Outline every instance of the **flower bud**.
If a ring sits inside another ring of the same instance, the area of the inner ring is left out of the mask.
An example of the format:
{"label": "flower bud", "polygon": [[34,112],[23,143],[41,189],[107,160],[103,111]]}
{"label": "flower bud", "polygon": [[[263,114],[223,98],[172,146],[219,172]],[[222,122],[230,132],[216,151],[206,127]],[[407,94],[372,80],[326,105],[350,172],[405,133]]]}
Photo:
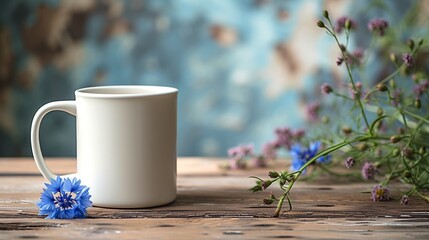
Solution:
{"label": "flower bud", "polygon": [[412,68],[413,67],[406,65],[406,67],[402,69],[402,74],[409,76],[412,72],[412,70],[411,72]]}
{"label": "flower bud", "polygon": [[260,181],[258,184],[253,187],[249,189],[249,191],[254,192],[262,191],[262,186],[261,188]]}
{"label": "flower bud", "polygon": [[272,183],[272,181],[268,180],[264,180],[266,181],[262,181],[261,184],[263,190],[266,190]]}
{"label": "flower bud", "polygon": [[324,10],[323,12],[323,16],[327,19],[329,19],[329,14],[327,10]]}
{"label": "flower bud", "polygon": [[416,98],[414,102],[414,106],[418,109],[422,108],[421,107],[421,100],[418,98]]}
{"label": "flower bud", "polygon": [[424,155],[426,153],[426,149],[423,145],[419,150],[419,154]]}
{"label": "flower bud", "polygon": [[400,152],[399,148],[394,148],[392,152],[392,156],[395,157],[399,156]]}
{"label": "flower bud", "polygon": [[330,94],[333,90],[331,86],[329,84],[325,83],[323,84],[322,84],[321,88],[321,92],[324,94]]}
{"label": "flower bud", "polygon": [[354,158],[350,157],[348,157],[345,162],[346,169],[347,168],[351,168],[355,163],[355,162]]}
{"label": "flower bud", "polygon": [[351,28],[351,23],[350,19],[347,18],[345,24],[345,28],[348,30],[352,29]]}
{"label": "flower bud", "polygon": [[328,118],[330,117],[324,116],[323,115],[321,119],[322,123],[326,124],[329,123],[330,119]]}
{"label": "flower bud", "polygon": [[409,179],[411,177],[411,173],[407,170],[403,173],[404,178]]}
{"label": "flower bud", "polygon": [[317,26],[321,28],[325,28],[325,24],[321,21],[320,20],[317,22]]}
{"label": "flower bud", "polygon": [[265,205],[269,205],[273,203],[274,201],[274,199],[269,198],[265,198],[264,200],[263,198],[263,202]]}
{"label": "flower bud", "polygon": [[342,128],[342,132],[346,135],[350,135],[348,134],[352,133],[352,129],[351,128],[347,126],[343,126]]}
{"label": "flower bud", "polygon": [[409,204],[409,196],[407,195],[403,195],[401,198],[400,202],[403,206],[404,204],[404,206]]}
{"label": "flower bud", "polygon": [[396,135],[390,137],[390,142],[395,143],[396,143],[401,140],[401,137]]}
{"label": "flower bud", "polygon": [[390,60],[394,63],[396,63],[396,55],[393,53],[391,53],[390,56]]}
{"label": "flower bud", "polygon": [[388,91],[387,90],[387,89],[386,85],[382,84],[377,84],[376,88],[378,88],[376,89],[382,92]]}
{"label": "flower bud", "polygon": [[389,86],[392,88],[396,88],[396,83],[394,79],[391,79],[389,82]]}
{"label": "flower bud", "polygon": [[402,151],[403,156],[404,156],[409,159],[411,159],[409,160],[413,159],[414,155],[414,153],[412,149],[408,148],[404,148]]}
{"label": "flower bud", "polygon": [[361,91],[362,89],[362,82],[359,81],[355,83],[355,86],[357,90]]}
{"label": "flower bud", "polygon": [[368,149],[368,145],[365,143],[363,143],[359,145],[358,148],[360,151],[364,151]]}
{"label": "flower bud", "polygon": [[377,110],[377,116],[382,116],[384,113],[383,109],[379,107]]}
{"label": "flower bud", "polygon": [[275,178],[279,177],[279,173],[275,171],[269,171],[268,176],[271,178]]}
{"label": "flower bud", "polygon": [[407,44],[411,51],[412,49],[413,51],[415,44],[415,43],[413,39],[409,39],[407,42]]}
{"label": "flower bud", "polygon": [[338,67],[339,66],[343,64],[342,63],[344,62],[344,59],[341,57],[337,57],[336,63]]}
{"label": "flower bud", "polygon": [[279,182],[280,186],[284,186],[286,183],[286,179],[285,178],[281,178]]}

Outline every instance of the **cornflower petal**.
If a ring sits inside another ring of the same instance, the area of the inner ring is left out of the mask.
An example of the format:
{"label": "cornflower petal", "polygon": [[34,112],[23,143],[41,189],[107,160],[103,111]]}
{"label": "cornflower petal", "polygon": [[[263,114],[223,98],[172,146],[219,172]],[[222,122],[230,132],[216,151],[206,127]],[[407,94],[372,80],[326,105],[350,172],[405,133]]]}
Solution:
{"label": "cornflower petal", "polygon": [[52,192],[53,193],[60,192],[63,186],[63,181],[60,176],[55,177],[57,178],[51,178],[50,183],[45,183],[46,189],[46,191]]}
{"label": "cornflower petal", "polygon": [[82,218],[86,216],[86,208],[92,206],[92,202],[90,201],[89,188],[84,185],[81,185],[81,181],[75,178],[71,179],[67,178],[63,179],[60,177],[50,179],[50,184],[45,184],[47,188],[43,190],[39,202],[35,204],[39,207],[39,215],[47,215],[46,219],[61,219]]}
{"label": "cornflower petal", "polygon": [[322,144],[318,141],[314,142],[313,141],[310,145],[309,149],[311,153],[313,156],[316,155],[319,150],[319,149],[321,145]]}
{"label": "cornflower petal", "polygon": [[81,181],[74,177],[73,179],[66,178],[64,181],[64,184],[63,189],[67,192],[72,192],[77,194],[82,191],[82,190],[84,187],[85,186],[81,185]]}

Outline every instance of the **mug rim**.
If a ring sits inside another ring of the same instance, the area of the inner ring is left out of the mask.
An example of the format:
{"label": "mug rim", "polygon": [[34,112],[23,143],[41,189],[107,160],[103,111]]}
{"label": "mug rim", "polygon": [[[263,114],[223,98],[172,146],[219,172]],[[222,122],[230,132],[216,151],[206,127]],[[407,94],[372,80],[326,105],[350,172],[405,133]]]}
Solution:
{"label": "mug rim", "polygon": [[[101,98],[122,98],[139,97],[160,96],[162,95],[177,94],[179,89],[175,88],[166,86],[146,85],[110,85],[108,86],[98,86],[81,88],[76,90],[75,93],[76,96],[84,97]],[[113,89],[123,90],[127,89],[131,89],[135,91],[136,89],[140,90],[141,88],[142,92],[118,93],[104,92],[106,93],[101,92],[104,90],[115,90]]]}

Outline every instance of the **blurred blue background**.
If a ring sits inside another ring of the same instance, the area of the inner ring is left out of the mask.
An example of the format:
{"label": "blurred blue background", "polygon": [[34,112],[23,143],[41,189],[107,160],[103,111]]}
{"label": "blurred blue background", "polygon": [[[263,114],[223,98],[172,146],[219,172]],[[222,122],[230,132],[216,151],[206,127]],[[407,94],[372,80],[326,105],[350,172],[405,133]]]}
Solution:
{"label": "blurred blue background", "polygon": [[[229,147],[242,143],[254,142],[256,149],[260,149],[263,143],[273,138],[273,128],[280,126],[302,127],[306,124],[304,106],[320,95],[319,87],[322,82],[340,80],[343,73],[338,70],[335,61],[338,52],[331,38],[315,25],[324,9],[328,9],[333,18],[349,15],[357,20],[360,31],[366,32],[366,22],[375,16],[383,16],[393,25],[411,8],[417,4],[426,20],[429,12],[427,2],[413,1],[319,1],[305,0],[285,1],[243,0],[239,1],[217,0],[147,0],[111,1],[61,0],[15,0],[0,2],[0,156],[31,156],[30,140],[29,136],[32,117],[39,107],[48,102],[57,100],[74,99],[74,90],[83,87],[101,85],[130,84],[161,85],[176,87],[179,91],[178,151],[180,156],[224,156]],[[47,116],[42,124],[41,135],[42,148],[45,156],[75,156],[75,118],[64,113],[56,112]],[[363,36],[355,44],[368,45],[367,37]],[[371,71],[375,74],[378,70],[376,63]]]}

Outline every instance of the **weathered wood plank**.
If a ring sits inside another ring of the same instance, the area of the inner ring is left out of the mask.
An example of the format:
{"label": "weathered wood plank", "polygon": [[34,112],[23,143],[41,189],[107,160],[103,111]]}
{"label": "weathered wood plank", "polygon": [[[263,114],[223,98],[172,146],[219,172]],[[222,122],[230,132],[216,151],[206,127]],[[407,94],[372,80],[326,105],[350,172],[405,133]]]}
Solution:
{"label": "weathered wood plank", "polygon": [[20,238],[70,238],[81,239],[85,238],[98,239],[205,239],[279,239],[288,238],[329,239],[403,239],[407,238],[416,239],[425,239],[429,236],[427,230],[429,226],[427,222],[417,222],[404,220],[386,219],[371,219],[359,222],[340,219],[297,219],[279,220],[275,219],[209,218],[196,218],[184,219],[180,218],[158,219],[104,219],[64,220],[60,221],[25,219],[2,221],[0,228],[0,237],[5,239]]}
{"label": "weathered wood plank", "polygon": [[[326,178],[316,182],[299,182],[292,193],[294,204],[294,211],[282,215],[279,219],[271,218],[275,207],[263,205],[260,200],[268,193],[259,193],[253,194],[247,191],[254,181],[246,176],[267,174],[265,169],[243,171],[225,172],[218,168],[219,161],[193,158],[182,158],[178,163],[178,196],[175,202],[167,206],[145,209],[110,209],[93,207],[88,210],[89,218],[82,220],[46,220],[36,214],[39,209],[35,206],[45,181],[38,172],[34,163],[28,159],[0,159],[0,238],[60,237],[75,238],[110,238],[187,239],[191,237],[204,238],[228,238],[251,239],[272,238],[361,239],[378,237],[384,239],[390,238],[397,239],[410,238],[429,239],[429,205],[420,199],[412,198],[409,206],[399,205],[399,195],[392,195],[393,200],[388,202],[373,202],[369,200],[372,183],[336,182],[332,185],[332,179]],[[75,161],[68,159],[48,161],[53,171],[60,173],[74,172]],[[395,187],[402,188],[398,183]]]}

